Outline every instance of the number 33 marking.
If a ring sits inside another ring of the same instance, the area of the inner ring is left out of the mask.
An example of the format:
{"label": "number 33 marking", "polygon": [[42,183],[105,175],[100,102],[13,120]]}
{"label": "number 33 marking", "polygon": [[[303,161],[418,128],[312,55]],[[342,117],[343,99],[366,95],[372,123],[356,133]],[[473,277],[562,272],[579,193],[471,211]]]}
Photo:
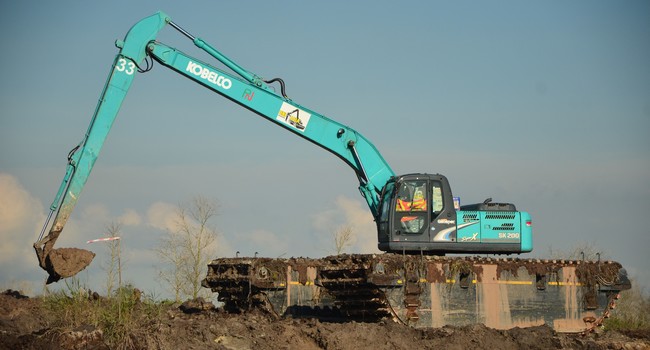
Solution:
{"label": "number 33 marking", "polygon": [[121,72],[124,71],[127,75],[131,75],[134,73],[135,69],[135,65],[132,61],[127,62],[127,60],[123,58],[120,58],[117,63],[115,69]]}

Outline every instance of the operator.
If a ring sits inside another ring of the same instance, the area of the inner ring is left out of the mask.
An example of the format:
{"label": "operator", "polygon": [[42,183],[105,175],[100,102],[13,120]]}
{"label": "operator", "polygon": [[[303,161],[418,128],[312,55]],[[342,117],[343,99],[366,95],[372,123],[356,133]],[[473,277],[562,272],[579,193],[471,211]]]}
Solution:
{"label": "operator", "polygon": [[426,211],[426,201],[424,197],[423,190],[417,189],[414,194],[412,202],[408,200],[408,198],[397,198],[396,211]]}

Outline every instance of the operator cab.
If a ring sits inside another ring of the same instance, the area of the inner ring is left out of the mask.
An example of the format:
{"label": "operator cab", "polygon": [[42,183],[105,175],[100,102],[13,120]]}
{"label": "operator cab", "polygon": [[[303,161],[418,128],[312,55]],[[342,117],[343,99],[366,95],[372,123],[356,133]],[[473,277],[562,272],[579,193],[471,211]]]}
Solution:
{"label": "operator cab", "polygon": [[527,213],[514,211],[514,205],[494,205],[485,210],[473,204],[467,207],[473,210],[456,210],[449,182],[445,176],[438,174],[409,174],[391,178],[383,188],[379,217],[377,217],[379,249],[388,252],[420,252],[424,254],[467,253],[497,253],[502,254],[519,253],[532,250],[532,232],[530,217]]}

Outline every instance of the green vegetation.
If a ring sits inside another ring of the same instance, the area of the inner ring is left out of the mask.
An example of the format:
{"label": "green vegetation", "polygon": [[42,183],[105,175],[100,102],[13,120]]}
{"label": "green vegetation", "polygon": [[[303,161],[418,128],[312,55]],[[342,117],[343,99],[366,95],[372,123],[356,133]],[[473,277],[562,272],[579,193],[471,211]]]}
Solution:
{"label": "green vegetation", "polygon": [[110,348],[121,349],[135,348],[136,336],[140,344],[148,339],[150,334],[158,324],[162,314],[169,303],[165,301],[156,301],[152,296],[143,296],[139,290],[130,285],[119,288],[109,297],[101,297],[95,293],[91,293],[75,278],[71,278],[70,281],[66,280],[66,289],[48,294],[43,297],[45,307],[48,312],[54,328],[69,329],[90,325],[102,330],[105,342]]}
{"label": "green vegetation", "polygon": [[605,330],[629,330],[650,329],[650,295],[644,292],[642,288],[632,280],[632,289],[621,292],[621,298],[618,300],[610,318],[605,321]]}
{"label": "green vegetation", "polygon": [[[91,327],[102,331],[105,343],[112,349],[149,348],[156,336],[162,317],[172,302],[156,300],[154,296],[143,295],[138,289],[129,284],[122,285],[123,267],[119,240],[114,240],[103,244],[109,254],[103,268],[106,273],[106,298],[93,292],[76,277],[64,279],[65,287],[58,291],[50,292],[46,287],[43,299],[47,318],[53,329],[68,330]],[[191,203],[185,206],[179,205],[176,215],[174,229],[169,231],[156,251],[162,260],[160,266],[167,268],[159,272],[161,279],[175,295],[176,303],[186,297],[195,299],[202,293],[201,281],[211,257],[216,256],[216,229],[209,223],[217,214],[217,204],[202,197],[195,197]],[[105,237],[121,238],[121,224],[113,222],[106,226]],[[210,292],[203,291],[207,298],[213,297]]]}

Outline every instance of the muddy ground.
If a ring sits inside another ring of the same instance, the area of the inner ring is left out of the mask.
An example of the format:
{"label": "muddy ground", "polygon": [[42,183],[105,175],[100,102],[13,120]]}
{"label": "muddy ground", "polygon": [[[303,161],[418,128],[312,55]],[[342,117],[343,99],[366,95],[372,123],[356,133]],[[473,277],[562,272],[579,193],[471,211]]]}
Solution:
{"label": "muddy ground", "polygon": [[16,292],[6,291],[0,295],[0,349],[99,349],[122,348],[149,349],[350,349],[599,349],[650,349],[650,330],[624,333],[616,332],[601,332],[587,336],[560,334],[545,326],[521,329],[496,330],[480,325],[419,330],[388,320],[378,323],[329,323],[311,319],[275,319],[263,313],[227,314],[204,303],[207,307],[166,306],[155,319],[148,318],[146,322],[134,323],[131,329],[125,329],[126,336],[120,344],[110,344],[102,329],[88,324],[70,328],[58,326],[52,311],[45,308],[43,299],[26,297]]}

